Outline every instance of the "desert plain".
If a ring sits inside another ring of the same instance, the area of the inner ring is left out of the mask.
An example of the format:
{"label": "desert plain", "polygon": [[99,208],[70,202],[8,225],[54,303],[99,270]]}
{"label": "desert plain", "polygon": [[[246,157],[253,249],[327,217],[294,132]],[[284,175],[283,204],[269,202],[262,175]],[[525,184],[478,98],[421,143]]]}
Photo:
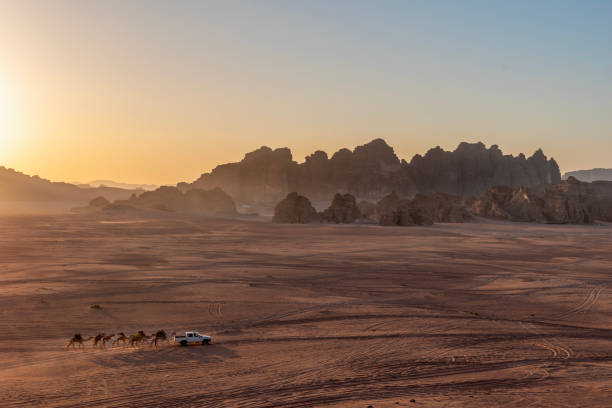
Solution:
{"label": "desert plain", "polygon": [[[612,402],[612,226],[608,224],[581,226],[528,224],[491,221],[404,228],[367,225],[278,225],[259,218],[217,218],[157,212],[101,212],[90,214],[6,216],[0,218],[0,406],[7,407],[464,407],[522,406],[583,407],[611,406]],[[74,333],[89,337],[101,333],[151,333],[161,329],[169,333],[192,330],[212,335],[212,345],[181,347],[171,345],[93,348],[91,340],[80,350],[65,347]]]}

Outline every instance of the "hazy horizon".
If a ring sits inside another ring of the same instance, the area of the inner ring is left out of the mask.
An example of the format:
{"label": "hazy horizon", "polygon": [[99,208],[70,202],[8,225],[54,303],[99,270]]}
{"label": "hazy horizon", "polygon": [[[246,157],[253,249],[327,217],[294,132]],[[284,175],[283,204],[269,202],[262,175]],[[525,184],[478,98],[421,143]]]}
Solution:
{"label": "hazy horizon", "polygon": [[[174,185],[181,182],[190,182],[194,181],[204,173],[209,173],[218,165],[235,162],[239,162],[243,159],[245,154],[263,147],[268,147],[272,149],[283,148],[290,148],[294,161],[301,164],[305,162],[305,157],[321,149],[315,149],[306,153],[300,158],[296,157],[295,153],[290,146],[269,146],[264,144],[251,150],[246,151],[238,158],[224,162],[215,163],[212,167],[203,170],[191,179],[182,179],[165,183],[141,182],[134,180],[117,179],[106,177],[101,177],[87,181],[75,180],[54,179],[47,177],[43,174],[28,173],[20,169],[4,165],[0,162],[0,166],[6,167],[25,174],[29,176],[37,176],[55,182],[64,182],[77,185],[86,184],[98,184],[103,181],[113,182],[119,184],[146,185],[154,185],[158,186],[169,185]],[[405,157],[397,153],[397,149],[393,149],[400,160],[404,159],[409,163],[415,155],[419,155],[424,156],[428,150],[436,147],[440,147],[447,151],[452,151],[456,149],[458,145],[451,148],[446,148],[442,146],[433,145],[422,152],[418,152]],[[325,151],[330,159],[339,149],[346,148],[352,151],[355,147],[369,143],[375,139],[351,146],[343,146],[331,151]],[[536,149],[530,152],[523,152],[511,153],[504,151],[503,146],[498,146],[504,155],[512,154],[513,156],[517,156],[521,153],[528,157],[535,153]],[[489,144],[484,143],[486,148],[489,148],[496,143]],[[561,175],[572,170],[566,171],[561,167]],[[478,143],[482,141],[469,142],[472,143]],[[548,158],[554,158],[548,154]],[[585,168],[580,170],[591,170]],[[546,155],[546,151],[542,149]]]}
{"label": "hazy horizon", "polygon": [[559,162],[562,172],[612,166],[608,156],[612,148],[612,26],[612,3],[551,1],[533,2],[434,1],[388,2],[384,8],[366,1],[289,3],[273,1],[208,3],[194,1],[172,2],[164,1],[102,2],[65,0],[53,2],[0,1],[0,165],[57,181],[108,179],[128,183],[169,184],[192,180],[222,163],[240,161],[245,153],[263,146],[291,148],[296,162],[318,149],[332,153],[343,147],[351,148],[382,137],[406,160],[437,145],[452,151],[461,141],[499,145],[505,154],[532,153],[539,148]]}

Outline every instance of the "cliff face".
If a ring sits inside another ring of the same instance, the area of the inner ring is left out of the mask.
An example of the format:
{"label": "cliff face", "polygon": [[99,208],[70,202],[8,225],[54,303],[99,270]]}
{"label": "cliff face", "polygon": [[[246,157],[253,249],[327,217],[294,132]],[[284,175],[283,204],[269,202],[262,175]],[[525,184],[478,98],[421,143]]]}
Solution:
{"label": "cliff face", "polygon": [[535,152],[531,157],[527,158],[522,154],[516,157],[509,155],[504,155],[496,144],[487,149],[483,143],[461,143],[454,152],[446,152],[438,147],[430,150],[424,157],[416,155],[410,163],[413,177],[420,192],[441,192],[465,196],[475,196],[482,195],[493,186],[502,185],[513,187],[521,186],[533,186],[541,184],[553,184],[561,180],[558,164],[552,159],[548,160],[541,149]]}
{"label": "cliff face", "polygon": [[517,221],[548,223],[579,224],[588,224],[598,220],[612,222],[612,182],[605,181],[590,183],[581,182],[571,176],[569,179],[550,186],[543,186],[533,189],[522,187],[514,189],[504,186],[494,187],[474,203],[472,208],[475,215]]}
{"label": "cliff face", "polygon": [[273,150],[266,146],[247,154],[241,162],[221,165],[192,183],[180,183],[179,188],[184,191],[194,188],[222,188],[238,201],[248,203],[276,203],[291,191],[299,191],[316,201],[325,200],[336,192],[348,193],[363,199],[377,200],[393,191],[403,198],[420,193],[440,192],[464,196],[480,196],[494,185],[523,186],[533,186],[545,183],[557,183],[560,179],[559,169],[554,159],[548,159],[540,149],[532,157],[504,155],[496,145],[487,149],[483,143],[461,143],[455,151],[449,152],[437,147],[428,151],[424,156],[416,155],[409,163],[398,158],[391,147],[381,138],[352,150],[341,149],[330,157],[323,151],[316,151],[299,164],[293,160],[290,150],[286,148]]}

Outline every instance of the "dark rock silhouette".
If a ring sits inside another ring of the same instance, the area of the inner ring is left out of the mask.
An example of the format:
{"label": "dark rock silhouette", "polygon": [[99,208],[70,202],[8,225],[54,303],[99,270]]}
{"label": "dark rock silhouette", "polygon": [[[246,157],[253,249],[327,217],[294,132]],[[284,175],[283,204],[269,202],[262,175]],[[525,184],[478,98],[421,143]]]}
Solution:
{"label": "dark rock silhouette", "polygon": [[100,196],[93,199],[89,202],[89,207],[100,208],[104,207],[110,204],[110,203],[111,202],[104,197]]}
{"label": "dark rock silhouette", "polygon": [[354,196],[350,194],[346,194],[342,195],[337,193],[334,198],[329,208],[324,211],[321,215],[321,220],[326,222],[335,223],[354,223],[357,219],[361,218],[361,213]]}
{"label": "dark rock silhouette", "polygon": [[462,198],[458,196],[444,193],[434,193],[430,194],[417,194],[411,201],[411,205],[427,214],[427,218],[433,220],[433,222],[450,223],[462,223],[470,221],[472,217],[466,207]]}
{"label": "dark rock silhouette", "polygon": [[591,211],[593,196],[592,188],[589,184],[580,182],[571,176],[569,179],[546,189],[543,201],[544,201],[543,213],[547,221],[553,223],[588,224],[594,222],[598,215]]}
{"label": "dark rock silhouette", "polygon": [[134,195],[128,200],[114,202],[118,205],[130,206],[136,208],[145,208],[166,211],[200,212],[212,214],[225,215],[233,215],[237,214],[235,203],[231,197],[218,187],[211,190],[193,189],[183,194],[177,187],[164,186],[152,191],[143,193],[138,196]]}
{"label": "dark rock silhouette", "polygon": [[308,198],[300,195],[296,192],[292,192],[284,199],[277,204],[274,211],[273,222],[280,223],[301,224],[305,224],[319,221],[319,216]]}
{"label": "dark rock silhouette", "polygon": [[472,208],[475,215],[517,221],[524,221],[546,223],[581,224],[589,224],[598,220],[612,222],[612,182],[605,181],[590,183],[581,182],[571,176],[569,179],[550,186],[541,186],[531,189],[523,187],[513,188],[498,186],[493,188],[481,198],[476,200]]}
{"label": "dark rock silhouette", "polygon": [[377,214],[379,225],[388,226],[395,226],[432,225],[434,220],[430,213],[423,207],[416,205],[410,200],[400,200],[395,191],[382,198],[377,204]]}
{"label": "dark rock silhouette", "polygon": [[371,220],[374,220],[376,217],[376,204],[373,203],[365,200],[363,200],[358,203],[359,210],[363,218]]}
{"label": "dark rock silhouette", "polygon": [[276,203],[290,191],[300,191],[315,201],[323,201],[336,192],[349,193],[361,199],[377,200],[394,190],[404,198],[420,193],[442,192],[462,196],[481,196],[494,185],[507,185],[511,187],[553,184],[560,180],[559,169],[554,159],[548,159],[539,149],[532,157],[504,155],[496,144],[487,149],[483,143],[461,143],[455,151],[445,151],[439,147],[431,149],[423,156],[417,155],[409,162],[399,159],[392,148],[382,139],[376,139],[353,150],[341,149],[329,158],[325,152],[317,151],[306,157],[304,163],[299,164],[293,160],[290,150],[286,148],[272,150],[266,146],[245,155],[242,161],[218,166],[210,173],[204,174],[192,184],[180,183],[178,187],[184,192],[192,188],[210,188],[221,187],[239,202],[252,203]]}
{"label": "dark rock silhouette", "polygon": [[507,186],[497,186],[492,188],[482,197],[474,202],[473,208],[475,215],[486,217],[513,221],[532,222],[548,222],[543,213],[544,204],[544,200],[534,194],[534,192],[524,187],[519,187],[515,189]]}
{"label": "dark rock silhouette", "polygon": [[384,197],[376,203],[376,217],[380,225],[388,226],[393,225],[398,225],[400,220],[399,208],[400,206],[400,200],[395,191]]}

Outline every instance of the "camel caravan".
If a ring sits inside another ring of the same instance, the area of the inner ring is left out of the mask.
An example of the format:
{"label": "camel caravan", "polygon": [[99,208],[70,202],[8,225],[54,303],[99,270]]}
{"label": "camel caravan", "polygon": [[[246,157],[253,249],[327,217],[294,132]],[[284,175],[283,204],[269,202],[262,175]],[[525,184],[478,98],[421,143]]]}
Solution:
{"label": "camel caravan", "polygon": [[148,340],[151,347],[157,347],[164,342],[168,343],[170,338],[174,337],[176,333],[174,333],[169,337],[164,330],[160,330],[150,335],[146,335],[143,331],[138,331],[137,333],[128,336],[122,332],[110,334],[100,333],[95,336],[91,336],[87,338],[83,338],[81,334],[77,333],[72,337],[66,347],[79,348],[83,348],[85,343],[93,340],[92,348],[106,348],[108,344],[112,347],[120,345],[135,348],[144,345]]}

